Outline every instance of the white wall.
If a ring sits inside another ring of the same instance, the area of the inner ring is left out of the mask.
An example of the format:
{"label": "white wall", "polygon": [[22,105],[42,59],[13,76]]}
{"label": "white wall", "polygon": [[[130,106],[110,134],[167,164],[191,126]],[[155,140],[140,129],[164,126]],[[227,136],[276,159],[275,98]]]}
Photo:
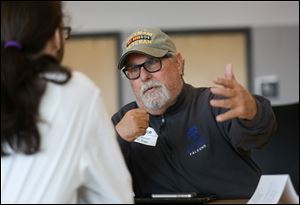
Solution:
{"label": "white wall", "polygon": [[[190,2],[186,1],[182,2],[141,2],[137,1],[131,2],[86,2],[65,2],[65,9],[67,13],[71,18],[71,23],[74,33],[120,32],[125,36],[128,32],[137,27],[158,27],[169,30],[188,29],[219,28],[225,28],[248,27],[252,29],[252,76],[253,84],[256,77],[267,75],[276,75],[279,79],[279,97],[271,100],[274,105],[299,102],[299,1],[265,2]],[[121,104],[125,104],[133,99],[130,89],[126,80],[122,80],[122,95]]]}
{"label": "white wall", "polygon": [[225,27],[248,26],[252,27],[259,26],[299,25],[299,3],[286,1],[278,2],[192,2],[184,1],[180,2],[162,1],[137,1],[127,2],[123,1],[99,2],[91,2],[87,1],[81,2],[66,2],[66,10],[72,17],[72,26],[76,32],[112,31],[129,30],[142,26],[149,27],[155,26],[169,29],[203,27]]}
{"label": "white wall", "polygon": [[270,99],[273,105],[290,104],[295,102],[299,102],[299,26],[277,26],[275,27],[259,27],[253,29],[253,53],[253,77],[254,82],[257,77],[266,76],[275,76],[278,80],[278,97]]}

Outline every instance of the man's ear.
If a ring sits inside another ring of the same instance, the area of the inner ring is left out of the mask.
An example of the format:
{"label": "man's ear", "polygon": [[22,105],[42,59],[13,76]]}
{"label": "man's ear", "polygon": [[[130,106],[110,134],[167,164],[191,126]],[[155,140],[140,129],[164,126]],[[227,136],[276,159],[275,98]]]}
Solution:
{"label": "man's ear", "polygon": [[179,53],[179,52],[175,54],[177,67],[179,73],[182,77],[184,74],[184,65],[185,61],[182,56],[181,53]]}

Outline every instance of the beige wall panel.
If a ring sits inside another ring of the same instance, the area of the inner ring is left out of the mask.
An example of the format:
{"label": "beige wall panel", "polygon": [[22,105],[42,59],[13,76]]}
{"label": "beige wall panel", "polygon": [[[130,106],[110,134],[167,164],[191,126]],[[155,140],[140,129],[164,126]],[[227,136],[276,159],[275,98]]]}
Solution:
{"label": "beige wall panel", "polygon": [[117,55],[117,39],[114,37],[93,37],[89,38],[77,38],[68,40],[66,46],[65,53],[64,64],[71,67],[73,70],[77,70],[82,72],[92,79],[97,86],[101,89],[104,100],[106,106],[110,116],[116,112],[118,108],[118,98],[117,67],[116,63]]}
{"label": "beige wall panel", "polygon": [[237,79],[244,87],[248,88],[248,78],[246,38],[245,34],[241,33],[220,34],[190,34],[170,35],[177,47],[177,50],[182,53],[185,60],[185,74],[184,78],[186,82],[198,87],[208,86],[209,87],[213,85],[212,80],[218,77],[224,76],[226,63],[233,63],[233,71]]}

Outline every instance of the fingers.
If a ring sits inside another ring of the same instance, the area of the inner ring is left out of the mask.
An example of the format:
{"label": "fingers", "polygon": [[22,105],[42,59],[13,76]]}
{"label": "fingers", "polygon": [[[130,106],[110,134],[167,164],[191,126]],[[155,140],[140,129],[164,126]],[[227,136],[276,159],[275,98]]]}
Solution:
{"label": "fingers", "polygon": [[220,77],[214,80],[213,81],[214,84],[224,86],[224,87],[231,88],[231,89],[234,88],[235,84],[233,80],[231,80],[224,78],[220,78]]}
{"label": "fingers", "polygon": [[226,112],[217,116],[216,119],[218,122],[222,122],[228,120],[238,117],[238,109],[236,109],[234,104],[232,100],[226,99],[224,100],[212,100],[211,99],[210,104],[215,107],[219,107],[227,109],[229,109],[230,110]]}
{"label": "fingers", "polygon": [[223,99],[221,100],[211,100],[210,103],[213,107],[219,107],[228,109],[232,108],[232,100],[227,99]]}
{"label": "fingers", "polygon": [[137,118],[140,118],[142,120],[147,120],[148,122],[149,118],[149,115],[146,110],[142,109],[137,108],[139,109],[134,109],[129,111],[128,113],[129,113]]}
{"label": "fingers", "polygon": [[233,97],[235,95],[235,91],[232,89],[227,88],[223,87],[213,87],[210,89],[213,94],[226,97]]}
{"label": "fingers", "polygon": [[125,140],[130,142],[134,140],[138,137],[145,134],[147,129],[149,125],[149,115],[146,110],[140,109],[134,109],[129,111],[123,116],[123,117],[120,122],[116,125],[116,130],[121,137]]}
{"label": "fingers", "polygon": [[141,119],[137,124],[137,128],[144,129],[144,130],[148,128],[149,122],[148,120],[142,121]]}
{"label": "fingers", "polygon": [[228,111],[224,113],[217,116],[216,119],[218,122],[221,122],[235,118],[238,116],[234,110],[229,110],[231,111]]}
{"label": "fingers", "polygon": [[134,140],[139,137],[145,135],[146,133],[147,128],[143,129],[145,128],[140,128],[142,129],[137,130],[135,134],[137,135],[133,136],[133,139],[131,140]]}
{"label": "fingers", "polygon": [[137,122],[141,125],[139,126],[145,126],[143,125],[148,124],[149,120],[149,116],[141,116],[137,117],[131,117],[134,118],[133,121]]}
{"label": "fingers", "polygon": [[220,77],[213,81],[217,86],[211,88],[211,92],[215,95],[221,96],[226,99],[214,99],[210,101],[211,106],[221,108],[228,109],[228,111],[224,113],[217,116],[216,120],[220,122],[231,119],[235,118],[246,119],[250,120],[254,118],[257,110],[255,101],[249,92],[235,80],[235,77],[232,71],[232,65],[227,63],[225,70],[225,77]]}
{"label": "fingers", "polygon": [[235,84],[235,77],[232,70],[232,64],[227,64],[225,70],[225,77],[220,77],[215,80],[212,81],[215,83],[215,84],[223,86],[229,88],[234,88]]}
{"label": "fingers", "polygon": [[234,73],[233,75],[232,66],[233,68],[232,64],[227,64],[225,70],[225,78],[229,80],[235,80]]}
{"label": "fingers", "polygon": [[147,122],[148,124],[149,120],[149,115],[146,110],[140,109],[134,109],[129,111],[124,115],[129,118],[131,118],[129,119],[135,122]]}

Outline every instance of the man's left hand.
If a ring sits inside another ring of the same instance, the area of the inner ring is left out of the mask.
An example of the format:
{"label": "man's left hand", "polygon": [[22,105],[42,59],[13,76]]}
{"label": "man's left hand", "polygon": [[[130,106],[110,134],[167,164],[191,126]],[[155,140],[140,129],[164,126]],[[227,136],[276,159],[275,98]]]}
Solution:
{"label": "man's left hand", "polygon": [[235,118],[246,120],[251,120],[256,116],[257,110],[256,102],[253,96],[240,84],[236,80],[232,71],[232,64],[227,64],[225,72],[225,77],[220,77],[213,81],[216,85],[220,86],[210,88],[213,94],[225,97],[224,99],[215,99],[210,101],[210,104],[214,107],[219,107],[229,109],[228,111],[224,113],[217,116],[216,120],[220,122],[228,120]]}

